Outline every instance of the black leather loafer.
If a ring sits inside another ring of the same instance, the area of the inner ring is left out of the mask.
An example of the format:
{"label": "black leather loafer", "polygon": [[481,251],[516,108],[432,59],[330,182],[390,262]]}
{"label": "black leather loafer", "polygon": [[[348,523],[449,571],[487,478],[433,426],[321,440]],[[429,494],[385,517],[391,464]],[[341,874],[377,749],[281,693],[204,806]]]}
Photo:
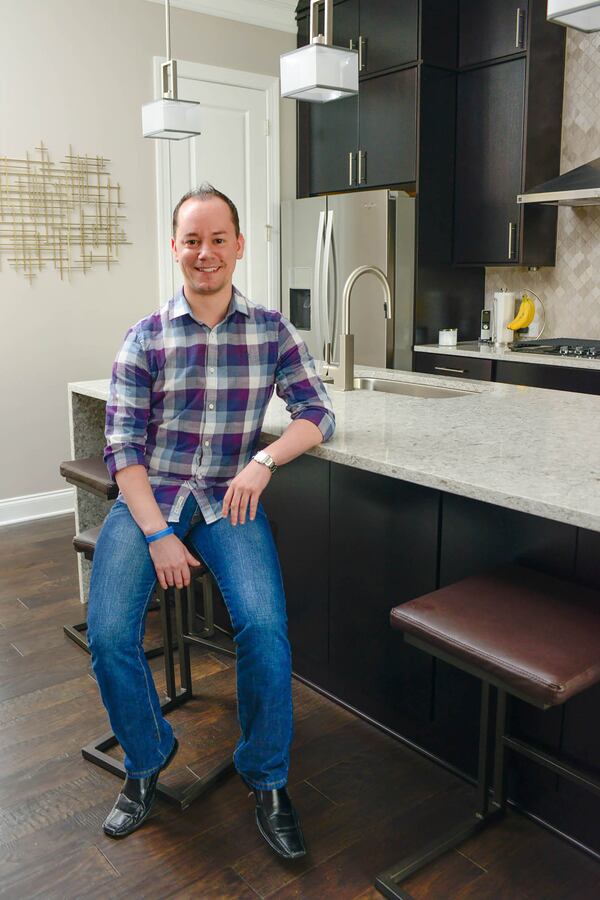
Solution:
{"label": "black leather loafer", "polygon": [[134,778],[126,777],[122,792],[118,796],[116,803],[103,824],[103,830],[106,835],[113,838],[122,838],[137,830],[149,815],[156,796],[156,789],[160,773],[171,763],[179,748],[178,742],[175,738],[173,748],[163,765],[158,771],[145,778]]}
{"label": "black leather loafer", "polygon": [[281,857],[287,859],[294,859],[304,856],[307,852],[297,813],[292,804],[286,788],[270,790],[262,790],[252,789],[256,799],[256,820],[259,831],[271,848]]}

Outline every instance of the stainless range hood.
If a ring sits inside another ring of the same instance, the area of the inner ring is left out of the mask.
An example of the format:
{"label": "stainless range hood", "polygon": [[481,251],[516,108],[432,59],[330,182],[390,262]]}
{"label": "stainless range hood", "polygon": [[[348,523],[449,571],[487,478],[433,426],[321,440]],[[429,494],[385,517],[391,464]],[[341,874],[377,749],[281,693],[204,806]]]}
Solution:
{"label": "stainless range hood", "polygon": [[551,205],[574,206],[600,205],[600,157],[558,177],[532,188],[523,194],[517,196],[517,204],[535,203]]}

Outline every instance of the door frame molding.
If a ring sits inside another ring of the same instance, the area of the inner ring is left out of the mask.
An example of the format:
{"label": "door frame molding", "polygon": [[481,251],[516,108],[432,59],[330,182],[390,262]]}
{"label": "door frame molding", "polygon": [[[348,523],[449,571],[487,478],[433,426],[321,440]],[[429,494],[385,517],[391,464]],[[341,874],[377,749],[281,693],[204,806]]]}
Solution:
{"label": "door frame molding", "polygon": [[[278,77],[178,60],[178,77],[213,82],[220,84],[259,90],[265,93],[265,124],[269,122],[268,134],[265,126],[265,137],[267,153],[267,213],[270,226],[270,239],[267,243],[267,255],[268,275],[267,279],[268,297],[251,299],[272,309],[280,309],[280,155],[279,122],[280,87]],[[165,265],[164,247],[169,245],[171,233],[170,187],[171,183],[171,142],[166,140],[156,140],[155,155],[155,173],[157,204],[157,233],[158,251],[159,301],[161,305],[174,294],[175,288],[172,276],[172,267]],[[161,65],[167,60],[163,57],[153,57],[154,96],[161,97]]]}

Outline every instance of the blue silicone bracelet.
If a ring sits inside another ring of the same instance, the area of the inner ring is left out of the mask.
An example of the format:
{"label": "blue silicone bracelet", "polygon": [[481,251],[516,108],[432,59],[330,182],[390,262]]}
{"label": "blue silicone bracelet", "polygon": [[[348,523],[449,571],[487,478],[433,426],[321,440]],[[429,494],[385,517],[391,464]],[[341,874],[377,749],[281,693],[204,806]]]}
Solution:
{"label": "blue silicone bracelet", "polygon": [[162,530],[151,535],[146,536],[146,542],[149,544],[162,538],[169,535],[174,534],[174,530],[170,525],[168,527]]}

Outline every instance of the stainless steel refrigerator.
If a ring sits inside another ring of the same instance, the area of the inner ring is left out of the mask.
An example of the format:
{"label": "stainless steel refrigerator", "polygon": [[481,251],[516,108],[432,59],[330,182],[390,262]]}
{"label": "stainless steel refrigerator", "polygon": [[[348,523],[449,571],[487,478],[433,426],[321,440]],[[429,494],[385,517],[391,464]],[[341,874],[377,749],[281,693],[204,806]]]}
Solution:
{"label": "stainless steel refrigerator", "polygon": [[350,300],[350,331],[355,337],[355,362],[364,365],[403,369],[411,369],[413,329],[415,237],[415,199],[400,191],[378,190],[286,201],[282,205],[281,227],[282,247],[282,311],[298,329],[315,359],[324,359],[326,342],[332,343],[332,360],[337,362],[339,337],[342,327],[342,294],[348,276],[360,265],[378,266],[388,278],[393,299],[393,320],[386,323],[382,286],[372,274],[365,274],[355,283]]}

